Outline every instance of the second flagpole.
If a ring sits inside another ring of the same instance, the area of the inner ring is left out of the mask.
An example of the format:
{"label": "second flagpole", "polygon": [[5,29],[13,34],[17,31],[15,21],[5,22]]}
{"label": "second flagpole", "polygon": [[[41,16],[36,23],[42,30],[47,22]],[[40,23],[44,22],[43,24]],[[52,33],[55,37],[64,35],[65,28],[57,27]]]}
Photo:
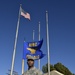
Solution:
{"label": "second flagpole", "polygon": [[47,44],[48,56],[48,75],[50,75],[50,54],[49,41],[49,36],[48,23],[48,12],[46,10],[46,26],[47,30],[46,28],[47,32]]}
{"label": "second flagpole", "polygon": [[[40,21],[39,23],[39,42],[40,40]],[[38,61],[38,67],[40,71],[40,58]]]}

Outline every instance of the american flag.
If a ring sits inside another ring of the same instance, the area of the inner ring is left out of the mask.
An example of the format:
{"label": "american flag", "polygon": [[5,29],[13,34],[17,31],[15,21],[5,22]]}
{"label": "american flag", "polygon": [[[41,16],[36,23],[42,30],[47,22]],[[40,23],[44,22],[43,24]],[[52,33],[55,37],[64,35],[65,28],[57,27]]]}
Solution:
{"label": "american flag", "polygon": [[25,18],[29,19],[30,21],[30,14],[26,12],[21,8],[21,15]]}

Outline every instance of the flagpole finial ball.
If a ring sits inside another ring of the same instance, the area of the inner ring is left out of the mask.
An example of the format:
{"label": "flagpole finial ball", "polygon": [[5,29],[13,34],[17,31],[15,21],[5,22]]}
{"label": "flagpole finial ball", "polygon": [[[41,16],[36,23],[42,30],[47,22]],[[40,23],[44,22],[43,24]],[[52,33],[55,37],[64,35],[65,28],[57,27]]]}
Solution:
{"label": "flagpole finial ball", "polygon": [[22,4],[19,5],[22,6]]}
{"label": "flagpole finial ball", "polygon": [[39,23],[40,25],[40,20]]}
{"label": "flagpole finial ball", "polygon": [[48,12],[47,10],[46,13]]}

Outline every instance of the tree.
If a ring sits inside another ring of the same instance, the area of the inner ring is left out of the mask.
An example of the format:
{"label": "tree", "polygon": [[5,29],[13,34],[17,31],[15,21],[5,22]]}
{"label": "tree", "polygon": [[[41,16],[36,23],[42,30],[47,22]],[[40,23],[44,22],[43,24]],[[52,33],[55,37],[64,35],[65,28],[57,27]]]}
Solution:
{"label": "tree", "polygon": [[[48,72],[48,64],[47,64],[43,66],[42,69],[43,72],[46,73]],[[55,70],[54,66],[52,65],[50,65],[50,71]]]}
{"label": "tree", "polygon": [[58,63],[54,65],[54,68],[58,71],[64,74],[65,75],[73,75],[69,70],[69,69],[60,63]]}
{"label": "tree", "polygon": [[[57,71],[64,74],[65,75],[75,75],[75,74],[72,74],[70,70],[65,66],[61,63],[59,62],[55,64],[53,65],[55,66],[51,65],[50,66],[50,71],[54,70],[58,70]],[[48,64],[47,64],[43,66],[42,69],[43,72],[46,73],[48,72]]]}
{"label": "tree", "polygon": [[52,65],[50,65],[50,71],[55,70],[54,66]]}
{"label": "tree", "polygon": [[48,72],[48,68],[47,64],[43,66],[42,69],[43,73],[47,73]]}

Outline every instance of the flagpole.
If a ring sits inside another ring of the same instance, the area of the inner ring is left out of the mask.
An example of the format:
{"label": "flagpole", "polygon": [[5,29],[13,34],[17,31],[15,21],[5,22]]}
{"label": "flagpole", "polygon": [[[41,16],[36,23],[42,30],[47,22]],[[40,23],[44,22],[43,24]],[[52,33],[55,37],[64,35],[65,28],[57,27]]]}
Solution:
{"label": "flagpole", "polygon": [[[39,42],[40,40],[40,21],[39,23]],[[38,61],[38,67],[40,71],[40,58]]]}
{"label": "flagpole", "polygon": [[[22,75],[24,74],[24,63],[25,61],[22,57]],[[25,39],[24,37],[24,41],[25,43]],[[24,50],[24,46],[23,44],[23,48]]]}
{"label": "flagpole", "polygon": [[46,24],[47,28],[46,26],[47,30],[47,44],[48,56],[48,74],[50,75],[50,53],[49,49],[50,51],[49,44],[49,36],[48,23],[48,11],[46,11]]}
{"label": "flagpole", "polygon": [[35,30],[33,30],[33,43],[34,41],[34,34]]}
{"label": "flagpole", "polygon": [[20,16],[21,9],[21,5],[20,4],[19,15],[17,25],[16,34],[15,39],[14,48],[12,60],[11,72],[10,75],[12,75],[14,67],[14,62],[15,58],[16,50],[17,41],[19,28]]}
{"label": "flagpole", "polygon": [[23,75],[24,71],[24,59],[22,59],[22,75]]}

